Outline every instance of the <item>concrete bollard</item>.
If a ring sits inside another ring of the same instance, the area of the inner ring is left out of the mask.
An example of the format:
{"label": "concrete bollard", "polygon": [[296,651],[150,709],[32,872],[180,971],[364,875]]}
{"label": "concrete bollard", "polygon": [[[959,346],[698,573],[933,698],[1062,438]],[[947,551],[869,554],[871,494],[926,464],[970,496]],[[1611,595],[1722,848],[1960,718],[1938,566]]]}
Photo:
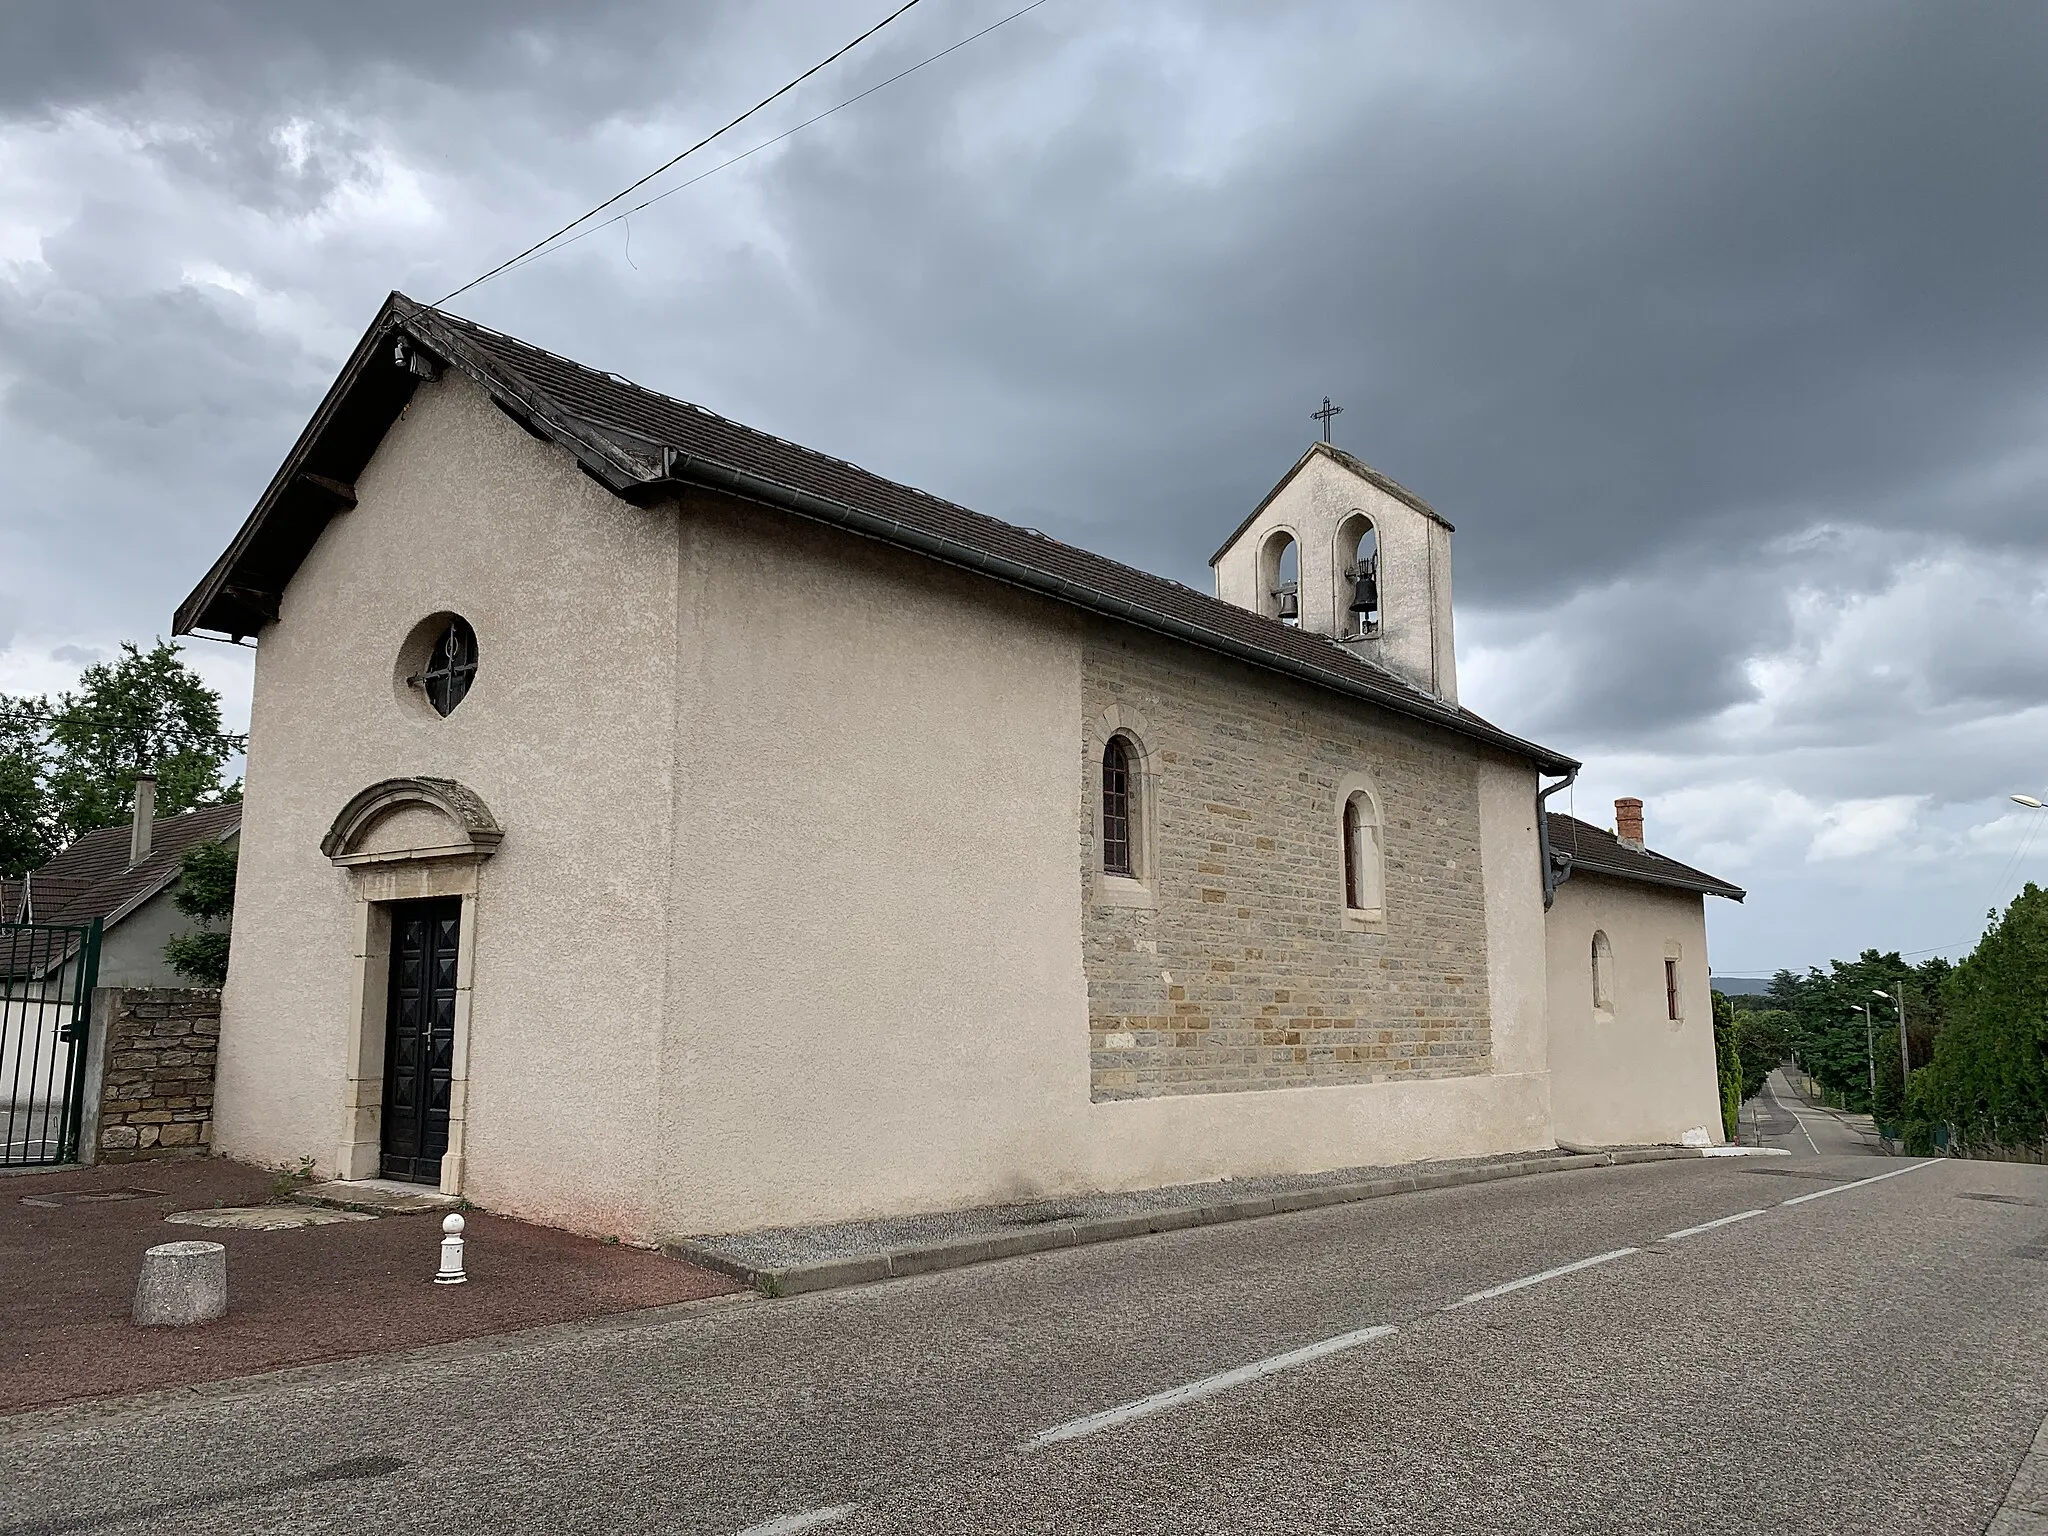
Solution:
{"label": "concrete bollard", "polygon": [[139,1326],[188,1326],[217,1320],[227,1312],[226,1249],[220,1242],[180,1241],[150,1247],[145,1254],[133,1306],[132,1321]]}
{"label": "concrete bollard", "polygon": [[459,1214],[450,1214],[443,1221],[444,1236],[440,1246],[440,1268],[435,1278],[437,1284],[449,1285],[466,1283],[467,1278],[464,1268],[464,1240],[461,1235],[465,1225],[464,1218]]}

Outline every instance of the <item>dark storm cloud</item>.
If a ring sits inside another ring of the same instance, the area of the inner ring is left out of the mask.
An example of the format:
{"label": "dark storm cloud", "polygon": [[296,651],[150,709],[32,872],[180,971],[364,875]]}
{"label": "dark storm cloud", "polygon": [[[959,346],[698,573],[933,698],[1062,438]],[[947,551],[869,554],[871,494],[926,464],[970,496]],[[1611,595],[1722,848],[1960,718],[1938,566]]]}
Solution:
{"label": "dark storm cloud", "polygon": [[167,5],[86,0],[82,3],[17,7],[8,20],[8,48],[0,54],[0,113],[30,115],[120,101],[152,87],[195,85],[216,105],[241,104],[262,113],[359,89],[367,76],[380,73],[487,90],[510,79],[542,95],[574,96],[593,59],[603,59],[602,75],[610,79],[678,39],[704,36],[716,7],[660,5],[652,0],[588,0],[575,6],[516,0],[353,0],[345,5],[192,0]]}
{"label": "dark storm cloud", "polygon": [[[2048,9],[2025,3],[1478,3],[1093,6],[1054,0],[1025,19],[737,170],[652,208],[617,227],[465,296],[458,307],[488,323],[958,499],[1205,587],[1207,554],[1303,448],[1321,395],[1339,399],[1338,440],[1430,499],[1454,521],[1466,668],[1508,724],[1576,751],[1635,753],[1642,775],[1748,783],[1787,828],[1832,793],[1955,802],[2048,743],[2023,725],[2048,655],[2048,288],[2036,275],[2048,228],[2038,177],[2048,151]],[[96,602],[151,630],[227,539],[386,288],[431,300],[672,152],[875,19],[837,5],[618,4],[82,5],[25,8],[0,51],[0,110],[35,251],[0,267],[0,487],[0,551],[29,576],[0,584],[0,622],[12,634],[55,633]],[[740,149],[1003,15],[1003,0],[931,2],[726,148]],[[74,526],[99,529],[112,554],[86,576],[72,552]]]}

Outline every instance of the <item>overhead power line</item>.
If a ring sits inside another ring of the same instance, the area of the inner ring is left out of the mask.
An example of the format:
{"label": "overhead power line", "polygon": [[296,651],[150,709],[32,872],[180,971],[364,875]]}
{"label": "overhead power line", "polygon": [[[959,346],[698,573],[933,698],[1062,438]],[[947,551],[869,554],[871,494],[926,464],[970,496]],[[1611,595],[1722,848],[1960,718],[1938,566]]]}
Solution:
{"label": "overhead power line", "polygon": [[931,55],[895,75],[735,155],[600,222],[577,231],[553,244],[513,259],[503,270],[518,270],[631,217],[641,211],[724,170],[873,95],[1043,5],[1048,0],[1035,0]]}
{"label": "overhead power line", "polygon": [[920,0],[908,0],[852,40],[710,134],[529,247],[436,301],[439,306],[505,271],[624,198],[750,118],[863,43],[918,4]]}

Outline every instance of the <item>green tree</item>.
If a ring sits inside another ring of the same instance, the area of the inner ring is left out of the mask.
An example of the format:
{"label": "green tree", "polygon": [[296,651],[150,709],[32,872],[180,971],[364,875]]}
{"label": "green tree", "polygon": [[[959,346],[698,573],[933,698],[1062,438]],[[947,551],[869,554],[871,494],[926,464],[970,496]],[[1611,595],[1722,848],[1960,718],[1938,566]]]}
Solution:
{"label": "green tree", "polygon": [[86,668],[76,693],[66,692],[48,707],[50,764],[44,781],[48,821],[60,846],[91,830],[120,824],[131,817],[136,776],[147,768],[157,775],[157,814],[174,815],[201,805],[240,799],[240,783],[222,785],[222,770],[227,760],[246,747],[246,739],[222,732],[218,695],[184,664],[179,646],[159,640],[149,653],[125,642],[118,659]]}
{"label": "green tree", "polygon": [[201,924],[195,932],[169,939],[164,946],[164,957],[178,973],[204,986],[221,987],[227,975],[230,921],[232,916],[238,860],[235,846],[216,839],[193,844],[181,858],[179,881],[171,897],[174,907]]}
{"label": "green tree", "polygon": [[1790,1049],[1791,1016],[1780,1010],[1738,1011],[1733,1014],[1734,1039],[1742,1067],[1741,1093],[1744,1101],[1762,1093],[1769,1072],[1784,1060]]}
{"label": "green tree", "polygon": [[[1874,1113],[1887,1123],[1899,1117],[1901,1077],[1895,1005],[1876,992],[1906,995],[1909,1022],[1925,1018],[1929,1050],[1940,1011],[1925,993],[1931,977],[1937,987],[1944,962],[1916,969],[1897,954],[1865,950],[1853,961],[1831,960],[1827,973],[1813,967],[1803,976],[1781,970],[1772,980],[1769,996],[1771,1009],[1789,1014],[1786,1044],[1807,1071],[1849,1109]],[[1871,1092],[1871,1069],[1874,1061],[1878,1083],[1875,1104]],[[1868,1023],[1861,1011],[1866,1006],[1872,1011]]]}
{"label": "green tree", "polygon": [[1728,997],[1719,991],[1713,991],[1711,997],[1717,1068],[1725,1140],[1732,1142],[1739,1140],[1740,1108],[1746,1096],[1743,1090],[1744,1069],[1737,1040],[1737,1016]]}
{"label": "green tree", "polygon": [[1926,1146],[1936,1125],[1950,1127],[1964,1143],[2016,1146],[2048,1139],[2048,894],[2030,882],[1989,928],[1971,955],[1949,972],[1940,998],[1944,1012],[1928,1066],[1913,1075],[1907,1111],[1909,1141]]}
{"label": "green tree", "polygon": [[[49,825],[48,800],[43,784],[45,725],[41,700],[15,700],[0,694],[0,875],[17,878],[44,863],[54,851]],[[12,913],[0,913],[0,918],[12,917]]]}

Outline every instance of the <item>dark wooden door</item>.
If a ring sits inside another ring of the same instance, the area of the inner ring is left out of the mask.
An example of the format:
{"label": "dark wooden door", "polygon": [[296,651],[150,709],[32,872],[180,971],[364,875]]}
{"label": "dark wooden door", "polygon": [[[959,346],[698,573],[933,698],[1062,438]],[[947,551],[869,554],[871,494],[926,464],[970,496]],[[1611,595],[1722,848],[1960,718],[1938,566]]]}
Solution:
{"label": "dark wooden door", "polygon": [[439,1185],[441,1160],[447,1149],[461,902],[451,899],[393,904],[380,1168],[384,1177]]}

